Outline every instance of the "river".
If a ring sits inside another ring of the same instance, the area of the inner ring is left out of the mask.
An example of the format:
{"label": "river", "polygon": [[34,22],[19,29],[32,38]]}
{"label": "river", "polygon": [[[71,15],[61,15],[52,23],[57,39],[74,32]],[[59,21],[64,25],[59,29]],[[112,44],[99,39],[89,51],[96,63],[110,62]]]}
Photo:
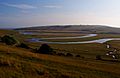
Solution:
{"label": "river", "polygon": [[[27,41],[32,42],[39,42],[51,44],[79,44],[92,43],[103,43],[113,40],[120,40],[120,38],[106,38],[94,40],[87,41],[83,41],[71,42],[50,42],[45,40],[48,39],[46,40],[51,39],[70,39],[83,38],[93,37],[99,35],[97,34],[88,34],[84,36],[70,37],[58,37],[44,38],[35,38],[27,39]],[[38,36],[38,33],[26,32],[20,32],[20,34],[29,35],[37,34]]]}

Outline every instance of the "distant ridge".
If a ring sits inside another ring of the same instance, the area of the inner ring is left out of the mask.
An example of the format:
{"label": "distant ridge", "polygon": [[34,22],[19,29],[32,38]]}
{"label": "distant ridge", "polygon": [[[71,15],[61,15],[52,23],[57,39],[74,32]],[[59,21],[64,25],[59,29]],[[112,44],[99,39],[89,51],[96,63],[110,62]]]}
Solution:
{"label": "distant ridge", "polygon": [[31,30],[35,30],[33,31],[38,30],[49,30],[62,31],[74,31],[82,33],[99,33],[112,34],[120,34],[120,28],[116,28],[102,25],[57,25],[53,26],[39,26],[33,27],[19,28],[14,30],[28,30],[26,31]]}

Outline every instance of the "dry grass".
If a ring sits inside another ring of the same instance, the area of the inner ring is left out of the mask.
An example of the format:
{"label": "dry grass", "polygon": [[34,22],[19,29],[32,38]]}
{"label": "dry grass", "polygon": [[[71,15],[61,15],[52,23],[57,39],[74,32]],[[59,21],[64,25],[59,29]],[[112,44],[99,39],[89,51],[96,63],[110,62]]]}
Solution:
{"label": "dry grass", "polygon": [[[93,60],[87,59],[80,59],[64,57],[54,56],[50,55],[38,54],[30,52],[26,50],[14,47],[4,45],[0,45],[0,65],[1,63],[0,70],[1,70],[0,74],[2,74],[2,76],[0,77],[4,78],[8,77],[8,76],[12,78],[12,77],[19,78],[33,78],[31,77],[37,78],[41,77],[45,78],[47,76],[49,78],[56,78],[58,75],[58,78],[62,78],[62,76],[69,77],[74,78],[72,77],[79,78],[79,77],[88,78],[107,78],[105,77],[111,78],[120,77],[119,75],[120,63],[115,63],[100,61]],[[6,77],[5,73],[6,74],[9,73]],[[33,75],[28,75],[31,74]]]}

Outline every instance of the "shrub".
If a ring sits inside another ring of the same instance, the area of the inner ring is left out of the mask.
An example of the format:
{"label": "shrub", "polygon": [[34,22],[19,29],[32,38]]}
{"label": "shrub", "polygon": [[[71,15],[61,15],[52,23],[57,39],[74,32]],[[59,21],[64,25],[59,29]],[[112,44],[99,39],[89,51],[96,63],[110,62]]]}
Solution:
{"label": "shrub", "polygon": [[96,60],[102,60],[101,55],[97,55],[96,58]]}
{"label": "shrub", "polygon": [[26,49],[30,49],[30,48],[27,44],[23,43],[19,44],[17,47],[25,48]]}
{"label": "shrub", "polygon": [[57,54],[56,51],[54,51],[50,54],[52,55],[56,55]]}
{"label": "shrub", "polygon": [[79,56],[83,59],[86,57],[83,56]]}
{"label": "shrub", "polygon": [[53,50],[50,46],[46,44],[42,44],[40,48],[38,50],[39,53],[48,54],[52,54]]}
{"label": "shrub", "polygon": [[75,57],[80,57],[80,55],[76,55]]}
{"label": "shrub", "polygon": [[1,38],[1,42],[2,42],[8,45],[13,45],[17,43],[17,40],[14,38],[10,36],[6,35],[2,37]]}
{"label": "shrub", "polygon": [[67,53],[66,56],[70,56],[69,57],[74,55],[70,54],[72,53]]}
{"label": "shrub", "polygon": [[65,56],[65,54],[63,53],[59,53],[56,55],[61,56]]}
{"label": "shrub", "polygon": [[46,74],[44,73],[46,72],[41,69],[40,71],[40,69],[36,69],[37,74],[42,75]]}

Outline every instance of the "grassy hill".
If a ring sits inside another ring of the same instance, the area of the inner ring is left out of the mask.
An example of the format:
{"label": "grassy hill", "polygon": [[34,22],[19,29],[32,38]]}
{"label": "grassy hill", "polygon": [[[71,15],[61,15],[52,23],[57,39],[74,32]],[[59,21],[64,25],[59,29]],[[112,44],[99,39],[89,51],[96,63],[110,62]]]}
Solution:
{"label": "grassy hill", "polygon": [[[52,48],[58,52],[69,53],[73,54],[74,55],[70,57],[66,56],[51,55],[36,53],[32,50],[30,49],[26,49],[14,46],[8,45],[5,44],[0,42],[0,78],[119,78],[120,76],[120,60],[114,60],[110,58],[112,57],[107,57],[103,54],[107,51],[104,44],[96,44],[98,43],[93,44],[89,44],[73,45],[50,45]],[[25,42],[24,38],[25,39],[28,38],[28,35],[22,35],[17,32],[13,30],[0,30],[0,36],[7,35],[5,34],[11,35],[17,39],[21,42]],[[41,43],[32,43],[26,42],[31,48],[35,49],[40,47]],[[118,41],[112,41],[107,43],[111,44],[114,47],[118,49],[119,49],[120,45],[119,44],[120,42]],[[102,58],[105,60],[96,60],[96,55],[102,55]],[[75,57],[74,53],[75,54],[79,54],[81,56],[79,57]],[[32,37],[31,35],[30,37]]]}
{"label": "grassy hill", "polygon": [[80,59],[64,57],[49,55],[39,54],[33,53],[28,50],[23,49],[9,46],[1,44],[0,45],[0,77],[3,78],[38,78],[73,78],[92,78],[119,78],[120,76],[120,63],[116,63],[93,60],[85,59]]}

